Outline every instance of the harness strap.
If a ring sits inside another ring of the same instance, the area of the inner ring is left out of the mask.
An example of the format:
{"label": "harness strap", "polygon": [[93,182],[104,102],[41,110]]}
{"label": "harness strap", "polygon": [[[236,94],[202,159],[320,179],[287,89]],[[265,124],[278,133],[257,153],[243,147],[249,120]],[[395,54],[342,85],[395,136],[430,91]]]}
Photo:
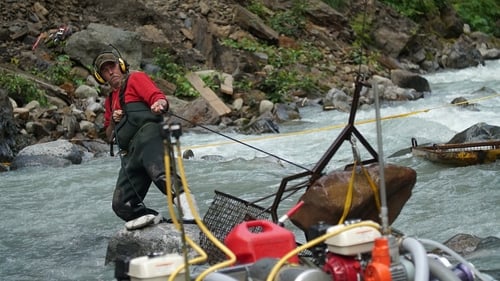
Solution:
{"label": "harness strap", "polygon": [[[356,173],[356,169],[357,161],[354,161],[351,178],[348,187],[346,197],[344,205],[343,213],[338,223],[339,224],[343,224],[350,210],[352,203],[353,197],[354,181]],[[375,203],[380,214],[381,208],[381,204],[379,195],[379,191],[377,186],[372,179],[364,165],[361,165],[361,168],[374,194]]]}
{"label": "harness strap", "polygon": [[[116,140],[115,135],[116,137],[116,125],[112,116],[113,108],[112,109],[113,99],[113,92],[111,92],[110,98],[109,109],[110,113],[111,111],[111,121],[113,126],[113,130],[110,140],[111,138],[110,145],[110,156],[114,156],[114,143]],[[127,73],[126,77],[121,86],[119,94],[119,99],[120,105],[125,115],[126,115],[124,94],[127,84],[129,76]],[[114,139],[115,141],[112,140]]]}

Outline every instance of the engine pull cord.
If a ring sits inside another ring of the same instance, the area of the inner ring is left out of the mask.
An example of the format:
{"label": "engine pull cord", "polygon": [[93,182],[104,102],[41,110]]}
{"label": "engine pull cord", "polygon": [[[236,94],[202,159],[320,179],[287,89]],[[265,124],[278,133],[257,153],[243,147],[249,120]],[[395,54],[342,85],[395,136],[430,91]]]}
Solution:
{"label": "engine pull cord", "polygon": [[[203,249],[190,239],[185,233],[183,224],[179,223],[174,209],[172,189],[171,163],[175,170],[175,163],[173,160],[173,151],[171,147],[170,136],[168,126],[164,125],[162,129],[162,134],[164,138],[164,162],[166,177],[166,183],[167,205],[173,224],[181,233],[181,238],[183,245],[183,254],[185,263],[174,270],[170,276],[169,281],[173,281],[180,272],[185,268],[185,275],[186,281],[191,280],[189,274],[189,264],[194,264],[206,261],[208,256],[203,250]],[[187,243],[201,256],[188,260],[187,256]],[[181,208],[179,196],[177,196],[177,204],[180,217],[182,217],[182,208]],[[177,194],[179,194],[180,188],[176,187]]]}
{"label": "engine pull cord", "polygon": [[[204,224],[198,212],[193,200],[192,195],[189,189],[185,173],[179,138],[181,134],[181,128],[179,124],[172,124],[170,127],[173,135],[176,139],[175,146],[176,147],[178,167],[183,190],[188,204],[194,219],[197,225],[200,229],[214,245],[224,253],[228,258],[227,260],[212,266],[202,272],[196,279],[196,281],[201,281],[210,273],[219,269],[235,264],[236,260],[235,254],[216,238]],[[173,281],[178,273],[185,267],[181,266],[170,277],[169,281]],[[169,197],[169,209],[173,212],[173,207],[170,202],[174,202]],[[166,172],[170,177],[170,168]],[[176,219],[174,215],[172,219],[175,224]],[[205,257],[203,261],[206,261],[206,254],[204,251]],[[168,194],[171,198],[171,191]],[[167,183],[171,182],[169,179]],[[167,189],[168,192],[171,189]]]}
{"label": "engine pull cord", "polygon": [[267,277],[266,281],[273,281],[277,280],[276,277],[281,267],[292,257],[303,251],[312,247],[320,243],[322,243],[327,239],[331,237],[335,236],[345,231],[358,227],[366,226],[371,227],[379,231],[381,227],[376,223],[372,221],[360,221],[362,222],[350,224],[338,229],[334,229],[334,230],[307,242],[297,247],[282,257],[274,266]]}

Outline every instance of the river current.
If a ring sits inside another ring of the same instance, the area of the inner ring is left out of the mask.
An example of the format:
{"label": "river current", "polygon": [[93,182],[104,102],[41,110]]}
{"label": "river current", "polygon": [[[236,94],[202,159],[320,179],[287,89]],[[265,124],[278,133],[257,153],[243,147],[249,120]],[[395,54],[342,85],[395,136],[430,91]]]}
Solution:
{"label": "river current", "polygon": [[[415,137],[419,143],[434,142],[446,142],[456,134],[479,122],[500,126],[500,60],[486,62],[485,66],[425,75],[431,85],[432,93],[417,101],[381,105],[383,154],[386,162],[411,167],[417,171],[417,182],[412,195],[392,227],[408,235],[443,242],[460,232],[480,237],[500,236],[500,162],[466,167],[446,167],[406,154],[396,157],[389,157],[394,153],[407,150],[411,145],[411,138]],[[0,259],[0,280],[114,280],[112,265],[104,266],[108,240],[124,225],[111,209],[111,197],[120,162],[117,157],[105,157],[62,168],[32,167],[0,174],[0,208],[1,212]],[[335,111],[324,111],[319,107],[301,107],[301,120],[280,124],[281,134],[260,136],[228,135],[249,145],[236,143],[214,133],[186,132],[179,138],[182,149],[193,149],[195,158],[183,161],[188,183],[196,197],[202,217],[208,208],[216,190],[231,194],[250,201],[275,192],[282,178],[304,171],[300,167],[312,169],[331,144],[336,139],[348,120],[348,114]],[[372,146],[377,149],[377,135],[374,108],[360,109],[356,116],[356,127]],[[498,248],[483,255],[478,255],[469,260],[479,269],[500,274],[500,254]],[[337,152],[327,166],[327,170],[339,169],[353,161],[351,146],[346,143]],[[166,200],[156,188],[152,187],[144,203],[167,215]],[[464,97],[476,103],[476,111],[450,106],[450,101],[457,97]],[[283,202],[282,213],[295,202],[296,197]],[[383,118],[405,113],[416,113],[400,118]],[[361,150],[361,157],[370,157],[366,151]]]}

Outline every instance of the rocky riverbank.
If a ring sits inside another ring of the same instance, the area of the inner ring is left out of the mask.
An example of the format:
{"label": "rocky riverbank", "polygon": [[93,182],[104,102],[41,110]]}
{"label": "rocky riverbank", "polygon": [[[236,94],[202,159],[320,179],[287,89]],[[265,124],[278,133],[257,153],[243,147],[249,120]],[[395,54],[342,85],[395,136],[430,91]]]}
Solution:
{"label": "rocky riverbank", "polygon": [[[191,69],[201,70],[198,74],[215,73],[221,81],[214,93],[230,113],[222,113],[204,98],[190,99],[178,99],[172,82],[159,78],[154,79],[169,97],[172,112],[180,117],[185,127],[203,124],[218,130],[236,130],[243,133],[254,134],[279,131],[279,123],[291,119],[300,118],[299,106],[320,105],[326,110],[349,111],[353,90],[353,83],[359,73],[368,79],[379,81],[382,100],[408,101],[420,98],[432,90],[420,74],[446,69],[476,66],[486,60],[500,58],[500,40],[482,33],[470,31],[456,15],[451,7],[438,17],[415,23],[376,1],[366,7],[364,1],[353,1],[350,6],[338,11],[320,1],[309,1],[303,12],[305,21],[303,29],[293,35],[283,35],[267,25],[265,19],[249,11],[249,3],[228,0],[220,1],[144,1],[134,0],[101,2],[93,0],[33,1],[10,0],[0,3],[2,22],[0,31],[1,67],[2,75],[12,75],[33,81],[39,89],[43,89],[49,106],[42,106],[35,101],[25,102],[7,95],[7,89],[0,89],[0,116],[3,133],[0,137],[0,161],[5,171],[22,149],[30,145],[63,140],[78,145],[81,150],[97,157],[108,147],[102,139],[103,100],[109,90],[95,81],[91,74],[93,57],[110,44],[115,45],[133,69],[142,69],[153,75],[158,69],[153,60],[155,48],[168,49],[174,60]],[[256,84],[261,83],[274,70],[268,55],[259,51],[241,50],[221,43],[228,39],[239,42],[249,39],[264,43],[277,48],[301,50],[306,46],[321,53],[320,59],[309,65],[299,62],[287,66],[287,71],[306,76],[312,73],[317,77],[315,90],[308,92],[295,90],[287,92],[288,102],[271,102],[263,91],[252,89],[243,91],[230,81],[239,81],[242,77]],[[78,84],[65,82],[53,84],[32,73],[44,71],[56,64],[59,56],[67,56],[71,64],[71,74],[84,83]],[[262,1],[268,16],[292,8],[292,1]],[[360,15],[365,10],[372,21],[364,29],[365,34],[356,34],[352,19]],[[360,61],[353,56],[359,49],[356,45],[362,35],[369,36],[370,44],[363,47],[369,61]],[[367,89],[362,92],[361,104],[369,106],[373,103],[373,92]]]}

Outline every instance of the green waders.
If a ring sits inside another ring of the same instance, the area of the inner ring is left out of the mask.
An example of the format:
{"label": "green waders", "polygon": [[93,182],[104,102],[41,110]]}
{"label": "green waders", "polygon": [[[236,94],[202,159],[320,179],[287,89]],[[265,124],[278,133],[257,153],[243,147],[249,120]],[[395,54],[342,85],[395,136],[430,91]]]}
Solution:
{"label": "green waders", "polygon": [[[132,136],[127,144],[118,143],[122,150],[121,159],[122,162],[113,197],[112,206],[115,213],[126,222],[148,214],[153,214],[157,216],[158,212],[145,206],[143,201],[153,181],[162,193],[166,194],[163,142],[161,134],[161,122],[151,122],[151,113],[148,107],[141,103],[134,103],[126,108],[128,124],[118,124],[119,131],[117,135],[119,136],[121,130],[134,130],[135,134],[127,133]],[[148,118],[138,118],[137,116],[142,114]],[[135,120],[131,125],[130,120]]]}

